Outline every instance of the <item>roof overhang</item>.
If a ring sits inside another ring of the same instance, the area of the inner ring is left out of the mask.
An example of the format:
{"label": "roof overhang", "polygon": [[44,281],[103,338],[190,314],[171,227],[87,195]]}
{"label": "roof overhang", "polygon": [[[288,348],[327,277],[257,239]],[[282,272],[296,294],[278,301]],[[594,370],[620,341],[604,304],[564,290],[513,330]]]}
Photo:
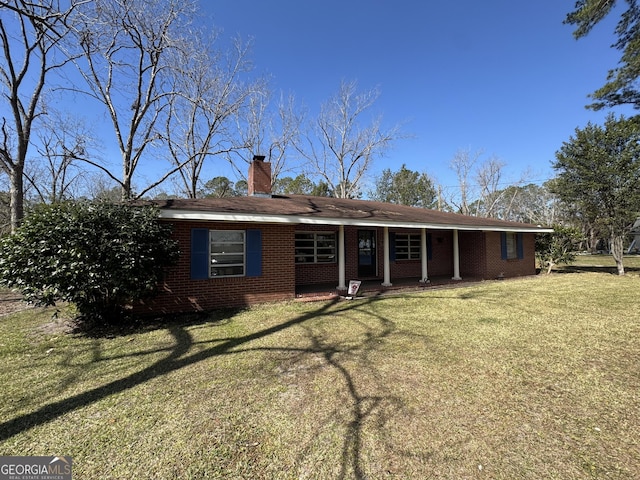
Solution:
{"label": "roof overhang", "polygon": [[386,227],[395,228],[453,230],[517,232],[522,233],[551,233],[554,229],[541,227],[534,227],[524,224],[516,226],[481,225],[447,224],[378,220],[368,218],[358,219],[322,217],[312,217],[300,215],[280,215],[218,212],[197,210],[177,209],[162,209],[159,214],[161,219],[184,221],[216,221],[254,223],[269,223],[346,226],[371,227]]}

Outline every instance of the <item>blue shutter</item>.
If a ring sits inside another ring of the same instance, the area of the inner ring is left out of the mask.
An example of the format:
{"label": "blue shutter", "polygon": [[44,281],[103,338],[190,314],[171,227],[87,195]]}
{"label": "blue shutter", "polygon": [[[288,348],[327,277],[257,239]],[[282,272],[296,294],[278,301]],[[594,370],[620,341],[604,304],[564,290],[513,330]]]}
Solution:
{"label": "blue shutter", "polygon": [[246,231],[246,276],[252,277],[262,276],[262,247],[261,230],[250,229]]}
{"label": "blue shutter", "polygon": [[523,234],[518,232],[516,241],[517,251],[517,255],[518,259],[522,259],[524,258],[523,239]]}
{"label": "blue shutter", "polygon": [[204,279],[209,278],[209,230],[207,229],[196,228],[191,230],[191,279]]}
{"label": "blue shutter", "polygon": [[389,234],[389,251],[390,261],[395,261],[396,259],[396,234],[392,232],[390,233]]}
{"label": "blue shutter", "polygon": [[500,236],[501,240],[501,256],[502,260],[507,260],[507,245],[506,232],[501,232]]}

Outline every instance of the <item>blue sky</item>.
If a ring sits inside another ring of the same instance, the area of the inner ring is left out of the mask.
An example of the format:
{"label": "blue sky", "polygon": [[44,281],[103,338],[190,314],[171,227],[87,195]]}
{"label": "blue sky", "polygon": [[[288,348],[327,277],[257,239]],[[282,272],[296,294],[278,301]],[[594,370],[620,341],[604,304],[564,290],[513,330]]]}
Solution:
{"label": "blue sky", "polygon": [[[601,123],[608,111],[594,112],[586,109],[587,95],[603,84],[608,70],[616,66],[620,53],[610,47],[615,38],[612,32],[619,17],[617,11],[585,38],[577,41],[572,37],[572,27],[562,23],[575,1],[541,0],[537,1],[507,0],[437,2],[426,0],[326,0],[319,2],[284,0],[202,0],[202,7],[226,38],[238,34],[244,38],[253,37],[253,59],[257,73],[270,74],[273,88],[292,94],[312,112],[338,90],[341,80],[356,80],[362,92],[377,86],[382,93],[374,108],[388,127],[403,123],[403,132],[413,137],[399,140],[389,154],[374,165],[372,177],[387,167],[397,171],[404,162],[409,169],[426,172],[444,187],[458,184],[449,163],[458,150],[484,151],[483,159],[496,155],[505,165],[505,181],[515,181],[528,171],[527,179],[538,184],[554,175],[551,165],[556,151],[579,128],[588,122]],[[632,113],[631,109],[622,108],[615,113]]]}

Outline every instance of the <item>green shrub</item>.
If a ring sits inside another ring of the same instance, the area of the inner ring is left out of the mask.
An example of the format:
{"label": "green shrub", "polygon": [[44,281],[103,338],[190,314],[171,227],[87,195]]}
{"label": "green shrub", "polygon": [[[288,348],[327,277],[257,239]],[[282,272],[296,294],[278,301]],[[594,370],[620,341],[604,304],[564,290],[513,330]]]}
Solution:
{"label": "green shrub", "polygon": [[154,294],[167,266],[173,264],[178,257],[177,243],[170,238],[170,227],[158,221],[158,212],[156,208],[107,203],[67,202],[58,204],[40,206],[28,216],[18,230],[0,241],[0,283],[20,291],[28,301],[41,305],[55,305],[58,301],[73,302],[82,316],[111,322],[119,318],[124,307],[134,301]]}
{"label": "green shrub", "polygon": [[536,256],[541,268],[546,268],[547,274],[551,272],[552,268],[559,264],[567,264],[572,263],[575,259],[575,249],[583,237],[581,233],[578,229],[572,227],[568,227],[557,224],[553,226],[554,231],[551,233],[538,234],[536,237]]}

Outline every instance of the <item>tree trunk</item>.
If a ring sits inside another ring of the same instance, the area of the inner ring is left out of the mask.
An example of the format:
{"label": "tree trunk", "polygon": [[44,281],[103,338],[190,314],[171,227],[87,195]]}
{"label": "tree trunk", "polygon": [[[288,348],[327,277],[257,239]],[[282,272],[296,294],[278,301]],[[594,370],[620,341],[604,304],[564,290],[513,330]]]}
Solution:
{"label": "tree trunk", "polygon": [[131,200],[133,197],[131,181],[131,174],[129,174],[125,171],[123,174],[123,180],[121,184],[121,199],[124,201]]}
{"label": "tree trunk", "polygon": [[589,236],[588,243],[588,251],[593,254],[597,252],[597,247],[598,241],[599,239],[597,238],[595,229],[591,227],[589,227],[588,238]]}
{"label": "tree trunk", "polygon": [[618,275],[625,275],[625,271],[623,263],[623,259],[624,251],[623,245],[624,237],[611,232],[610,241],[611,245],[610,246],[611,253],[616,263],[616,266],[618,271]]}
{"label": "tree trunk", "polygon": [[11,172],[10,177],[10,210],[11,232],[14,233],[21,224],[24,214],[24,192],[23,173],[22,169],[16,166]]}
{"label": "tree trunk", "polygon": [[551,262],[549,262],[547,270],[547,275],[551,274],[552,270],[555,265],[555,263]]}

